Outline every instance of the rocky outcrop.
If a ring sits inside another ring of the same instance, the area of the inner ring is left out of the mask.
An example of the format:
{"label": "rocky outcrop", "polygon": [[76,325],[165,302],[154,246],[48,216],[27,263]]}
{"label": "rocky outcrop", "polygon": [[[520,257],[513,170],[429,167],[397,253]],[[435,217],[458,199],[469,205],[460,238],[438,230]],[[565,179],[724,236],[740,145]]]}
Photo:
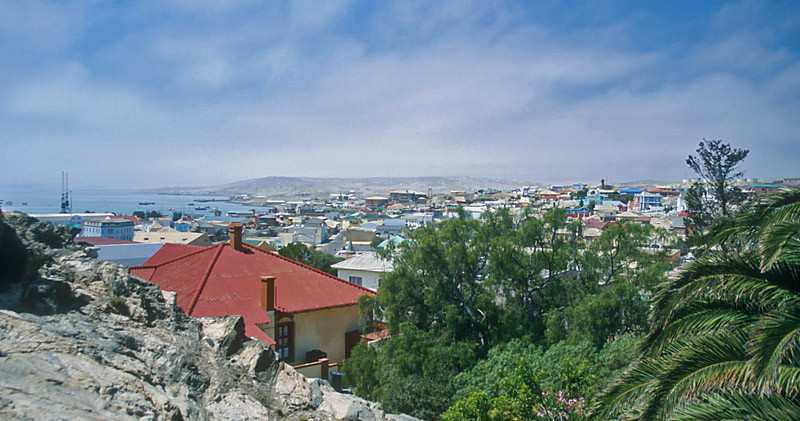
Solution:
{"label": "rocky outcrop", "polygon": [[137,419],[170,420],[193,419],[352,419],[377,420],[397,417],[385,415],[378,405],[353,396],[337,393],[324,381],[304,378],[289,366],[276,361],[275,354],[262,342],[245,338],[242,317],[197,319],[188,317],[152,284],[130,275],[124,266],[95,260],[90,253],[70,243],[74,232],[39,222],[22,214],[0,214],[0,419]]}

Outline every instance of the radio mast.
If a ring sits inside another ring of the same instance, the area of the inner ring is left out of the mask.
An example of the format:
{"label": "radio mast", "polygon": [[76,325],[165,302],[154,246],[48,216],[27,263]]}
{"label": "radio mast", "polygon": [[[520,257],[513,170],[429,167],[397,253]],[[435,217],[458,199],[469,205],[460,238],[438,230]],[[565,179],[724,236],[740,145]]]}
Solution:
{"label": "radio mast", "polygon": [[62,182],[61,205],[61,213],[72,213],[72,208],[70,198],[70,194],[68,184],[68,173],[62,170]]}

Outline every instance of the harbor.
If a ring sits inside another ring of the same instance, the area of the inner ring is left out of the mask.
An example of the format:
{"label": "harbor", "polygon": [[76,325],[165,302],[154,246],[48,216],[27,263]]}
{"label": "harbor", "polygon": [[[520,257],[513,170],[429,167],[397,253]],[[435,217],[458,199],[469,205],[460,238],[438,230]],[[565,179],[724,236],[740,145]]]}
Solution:
{"label": "harbor", "polygon": [[[216,212],[240,214],[252,214],[252,208],[259,212],[262,207],[229,202],[229,197],[213,196],[160,194],[144,193],[132,190],[92,189],[75,189],[70,192],[70,203],[73,213],[113,213],[119,215],[131,215],[136,211],[156,211],[166,216],[171,216],[175,212],[199,216],[212,215]],[[60,213],[62,209],[62,192],[53,188],[9,187],[0,186],[0,210],[5,211],[18,211],[30,214],[47,214]]]}

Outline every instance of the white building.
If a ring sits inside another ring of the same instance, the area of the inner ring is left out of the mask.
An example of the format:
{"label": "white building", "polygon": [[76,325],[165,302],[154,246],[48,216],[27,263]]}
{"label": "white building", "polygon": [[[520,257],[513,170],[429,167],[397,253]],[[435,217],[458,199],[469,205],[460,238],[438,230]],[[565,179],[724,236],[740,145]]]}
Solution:
{"label": "white building", "polygon": [[368,252],[335,264],[330,267],[337,269],[337,275],[339,278],[375,291],[377,290],[380,284],[380,279],[383,274],[393,270],[393,263],[389,260],[383,259],[374,252]]}
{"label": "white building", "polygon": [[134,233],[134,225],[133,221],[126,219],[91,219],[83,221],[83,229],[80,235],[82,237],[102,237],[133,241]]}

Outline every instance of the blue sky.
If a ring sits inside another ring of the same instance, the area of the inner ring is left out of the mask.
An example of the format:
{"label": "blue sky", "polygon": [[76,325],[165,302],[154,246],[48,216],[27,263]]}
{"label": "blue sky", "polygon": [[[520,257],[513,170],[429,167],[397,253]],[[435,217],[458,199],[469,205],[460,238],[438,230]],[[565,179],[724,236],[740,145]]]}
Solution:
{"label": "blue sky", "polygon": [[674,181],[692,176],[684,161],[703,138],[724,140],[752,151],[743,166],[749,177],[800,176],[800,2],[480,1],[252,1],[248,0],[58,1],[0,1],[0,120],[0,185],[60,185],[60,171],[69,171],[72,186],[116,188],[211,185],[271,175],[337,177],[440,175],[472,175],[544,182],[657,179]]}

